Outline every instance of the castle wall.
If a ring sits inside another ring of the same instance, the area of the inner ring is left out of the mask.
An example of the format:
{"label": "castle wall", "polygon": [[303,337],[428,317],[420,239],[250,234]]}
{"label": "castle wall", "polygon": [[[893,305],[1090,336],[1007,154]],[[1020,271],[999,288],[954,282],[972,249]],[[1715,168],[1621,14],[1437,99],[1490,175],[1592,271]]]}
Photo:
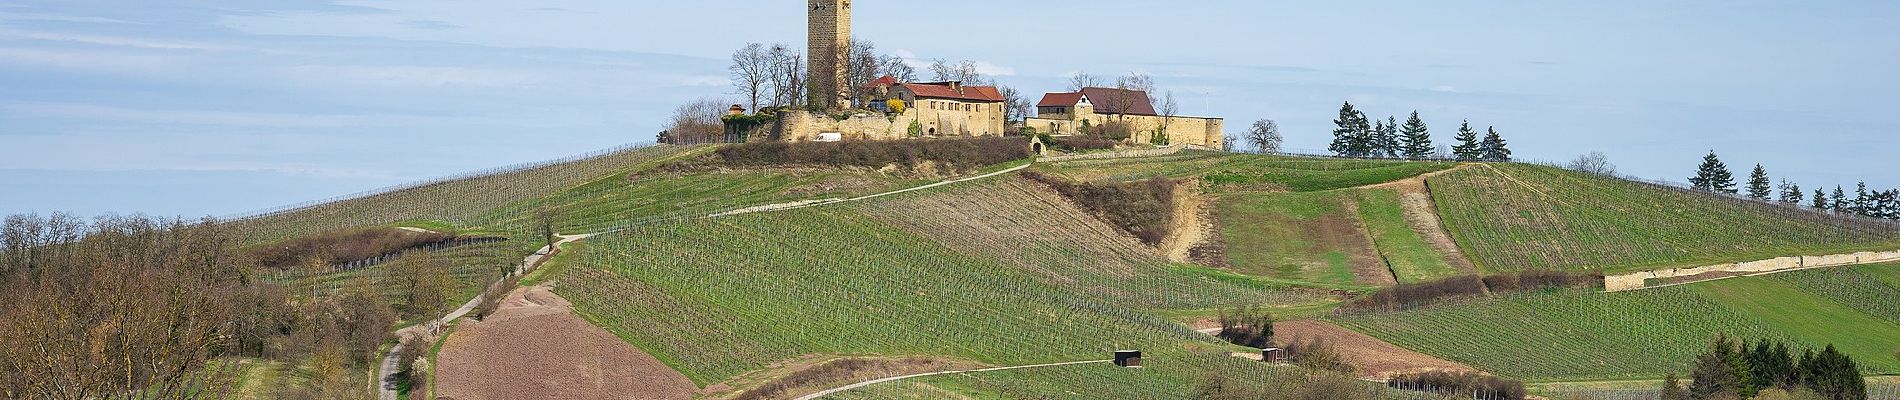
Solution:
{"label": "castle wall", "polygon": [[1156,128],[1166,119],[1170,145],[1187,145],[1200,146],[1212,149],[1222,149],[1224,142],[1224,120],[1219,118],[1142,116],[1111,116],[1095,114],[1083,108],[1074,115],[1056,115],[1051,118],[1038,117],[1025,119],[1025,126],[1036,128],[1037,132],[1064,135],[1080,134],[1081,121],[1086,120],[1093,126],[1099,126],[1111,121],[1125,121],[1131,124],[1135,132],[1129,141],[1141,144],[1150,143]]}
{"label": "castle wall", "polygon": [[[911,106],[903,113],[890,116],[879,114],[860,115],[841,120],[822,114],[815,114],[800,110],[785,110],[778,114],[782,131],[778,132],[780,139],[788,141],[813,141],[819,139],[822,133],[833,132],[840,133],[843,140],[884,140],[910,138],[909,128],[914,120],[921,127],[921,137],[970,136],[1002,136],[1004,125],[1001,105],[994,103],[969,103],[946,101],[931,106],[925,101],[936,102],[941,100],[928,99],[917,102],[925,107]],[[971,112],[962,111],[965,104],[971,105]],[[985,106],[988,111],[974,111]]]}

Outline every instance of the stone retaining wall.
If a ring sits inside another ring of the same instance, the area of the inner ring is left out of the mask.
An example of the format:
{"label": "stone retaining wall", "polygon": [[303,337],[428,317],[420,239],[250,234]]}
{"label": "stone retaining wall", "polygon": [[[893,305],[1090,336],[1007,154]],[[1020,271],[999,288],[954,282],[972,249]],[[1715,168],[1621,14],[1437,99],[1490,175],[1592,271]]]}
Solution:
{"label": "stone retaining wall", "polygon": [[1090,153],[1064,156],[1044,157],[1038,159],[1039,162],[1053,162],[1083,160],[1142,157],[1150,157],[1172,155],[1184,150],[1184,146],[1174,146],[1161,148],[1126,150]]}
{"label": "stone retaining wall", "polygon": [[1620,275],[1605,276],[1605,291],[1612,292],[1644,289],[1649,279],[1662,279],[1693,276],[1712,273],[1756,274],[1799,269],[1880,263],[1900,261],[1900,250],[1887,252],[1863,252],[1850,254],[1815,256],[1784,257],[1758,261],[1639,272]]}

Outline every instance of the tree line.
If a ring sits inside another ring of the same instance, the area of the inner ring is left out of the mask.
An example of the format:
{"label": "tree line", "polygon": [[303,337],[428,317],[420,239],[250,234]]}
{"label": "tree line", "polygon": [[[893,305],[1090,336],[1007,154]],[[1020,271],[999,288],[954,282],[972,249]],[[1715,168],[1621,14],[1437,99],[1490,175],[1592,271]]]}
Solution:
{"label": "tree line", "polygon": [[1870,190],[1864,180],[1856,184],[1856,189],[1851,194],[1841,186],[1836,186],[1831,193],[1821,188],[1815,188],[1810,197],[1799,184],[1783,179],[1776,183],[1771,180],[1765,167],[1760,164],[1755,165],[1744,185],[1738,185],[1733,174],[1715,152],[1711,151],[1703,159],[1689,179],[1692,188],[1703,191],[1743,196],[1759,201],[1772,201],[1794,206],[1805,205],[1814,209],[1841,215],[1851,215],[1881,219],[1900,220],[1900,189],[1880,190]]}
{"label": "tree line", "polygon": [[1736,342],[1725,336],[1717,336],[1708,351],[1699,356],[1694,363],[1688,386],[1684,387],[1676,374],[1667,374],[1661,394],[1662,400],[1792,399],[1843,400],[1867,400],[1866,383],[1852,357],[1840,352],[1831,344],[1819,352],[1809,348],[1797,357],[1787,343],[1769,340]]}
{"label": "tree line", "polygon": [[[1402,125],[1392,116],[1378,121],[1370,120],[1365,113],[1346,101],[1335,120],[1334,138],[1328,150],[1341,157],[1409,159],[1452,158],[1461,161],[1507,162],[1513,159],[1507,142],[1495,127],[1487,127],[1487,133],[1482,136],[1465,120],[1454,138],[1456,142],[1450,149],[1448,154],[1442,154],[1433,141],[1429,128],[1416,110]],[[1257,122],[1254,130],[1250,130],[1247,140],[1263,145],[1262,137],[1277,137],[1277,126],[1273,130],[1276,134],[1254,133],[1264,128]]]}
{"label": "tree line", "polygon": [[134,394],[157,398],[220,397],[203,391],[229,389],[233,377],[212,373],[236,368],[221,360],[233,357],[281,361],[300,368],[301,382],[272,382],[270,397],[298,399],[349,399],[369,397],[363,371],[374,366],[378,348],[391,340],[391,328],[399,319],[433,316],[446,306],[453,280],[447,263],[418,251],[397,260],[388,279],[353,278],[336,290],[318,294],[298,293],[260,278],[273,267],[261,267],[224,224],[213,221],[166,220],[147,217],[104,216],[89,221],[66,214],[10,216],[0,228],[0,398],[86,399],[123,397]]}

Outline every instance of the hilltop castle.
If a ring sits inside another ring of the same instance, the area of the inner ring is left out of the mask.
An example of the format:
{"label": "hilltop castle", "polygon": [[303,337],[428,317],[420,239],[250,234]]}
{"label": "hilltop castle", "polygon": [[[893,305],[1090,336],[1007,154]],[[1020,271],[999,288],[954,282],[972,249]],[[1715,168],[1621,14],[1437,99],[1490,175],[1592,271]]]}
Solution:
{"label": "hilltop castle", "polygon": [[[830,112],[781,111],[767,138],[781,140],[806,141],[867,140],[951,136],[1000,136],[1006,132],[1008,100],[997,86],[970,86],[960,82],[903,82],[888,76],[868,82],[850,82],[852,2],[848,0],[810,0],[808,10],[808,102]],[[1107,88],[1086,88],[1074,93],[1047,93],[1037,105],[1036,116],[1025,118],[1021,126],[1052,135],[1075,135],[1092,126],[1103,126],[1113,122],[1126,124],[1132,132],[1129,143],[1162,143],[1218,148],[1222,146],[1223,119],[1159,115],[1146,92]],[[1157,134],[1168,135],[1165,141],[1154,140]]]}

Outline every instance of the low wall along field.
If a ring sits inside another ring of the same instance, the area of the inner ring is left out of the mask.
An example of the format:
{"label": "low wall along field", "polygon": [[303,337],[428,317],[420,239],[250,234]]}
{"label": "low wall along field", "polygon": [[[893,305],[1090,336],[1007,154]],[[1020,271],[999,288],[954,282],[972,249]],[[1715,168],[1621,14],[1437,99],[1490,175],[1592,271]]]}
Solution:
{"label": "low wall along field", "polygon": [[1711,280],[1734,275],[1752,275],[1803,269],[1879,263],[1900,261],[1900,250],[1885,252],[1863,252],[1847,254],[1816,256],[1782,257],[1773,259],[1748,262],[1721,264],[1689,268],[1681,268],[1639,272],[1605,277],[1605,290],[1610,292],[1634,290],[1648,288],[1648,280],[1655,279],[1688,278],[1707,274]]}

